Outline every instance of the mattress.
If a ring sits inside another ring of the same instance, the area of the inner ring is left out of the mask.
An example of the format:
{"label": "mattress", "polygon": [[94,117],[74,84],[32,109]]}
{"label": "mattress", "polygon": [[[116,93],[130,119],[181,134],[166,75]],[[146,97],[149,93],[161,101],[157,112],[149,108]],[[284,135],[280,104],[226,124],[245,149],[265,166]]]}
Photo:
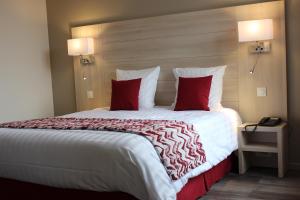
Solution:
{"label": "mattress", "polygon": [[202,111],[184,111],[176,112],[167,107],[154,107],[156,108],[139,111],[109,111],[105,109],[98,109],[70,114],[61,117],[97,118],[178,120],[193,124],[196,130],[200,134],[203,147],[206,153],[207,162],[191,171],[176,181],[171,181],[164,168],[152,144],[146,138],[134,134],[103,131],[71,130],[7,129],[0,129],[0,177],[57,187],[101,191],[120,191],[128,193],[139,199],[160,200],[176,200],[176,195],[187,182],[189,178],[194,177],[210,169],[231,154],[237,147],[237,127],[240,123],[239,115],[234,110],[225,108],[219,111],[212,112]]}

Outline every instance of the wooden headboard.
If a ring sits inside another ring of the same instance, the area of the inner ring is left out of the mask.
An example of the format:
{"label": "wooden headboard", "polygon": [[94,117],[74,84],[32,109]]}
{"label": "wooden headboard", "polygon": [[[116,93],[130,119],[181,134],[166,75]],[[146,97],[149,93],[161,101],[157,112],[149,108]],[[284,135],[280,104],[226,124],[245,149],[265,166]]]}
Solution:
{"label": "wooden headboard", "polygon": [[[157,66],[162,66],[156,96],[156,105],[170,105],[174,99],[175,94],[174,79],[172,69],[178,67],[207,67],[221,65],[227,65],[224,81],[223,99],[222,104],[226,107],[230,107],[239,111],[244,120],[256,120],[261,117],[271,115],[287,118],[286,62],[284,5],[283,1],[272,2],[210,10],[168,15],[155,17],[76,27],[72,28],[72,38],[93,37],[95,41],[96,54],[95,55],[95,64],[87,66],[80,65],[79,58],[75,56],[74,63],[77,110],[80,111],[110,105],[111,79],[115,78],[115,72],[116,68],[125,69],[140,69]],[[258,64],[255,75],[250,75],[249,70],[254,62],[256,56],[248,52],[248,43],[238,43],[237,28],[237,22],[242,20],[261,19],[272,18],[274,22],[275,38],[272,42],[272,49],[271,53],[263,55]],[[268,97],[256,97],[256,87],[267,87]],[[87,99],[87,91],[94,91],[94,99]],[[86,81],[82,77],[87,77]]]}

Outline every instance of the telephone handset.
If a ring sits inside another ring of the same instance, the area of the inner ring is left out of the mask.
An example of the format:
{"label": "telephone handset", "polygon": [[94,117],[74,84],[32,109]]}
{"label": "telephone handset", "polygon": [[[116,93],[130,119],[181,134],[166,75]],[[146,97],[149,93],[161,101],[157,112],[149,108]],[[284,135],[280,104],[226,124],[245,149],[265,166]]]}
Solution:
{"label": "telephone handset", "polygon": [[259,121],[258,126],[275,126],[280,124],[281,122],[281,118],[275,117],[265,117],[263,118]]}

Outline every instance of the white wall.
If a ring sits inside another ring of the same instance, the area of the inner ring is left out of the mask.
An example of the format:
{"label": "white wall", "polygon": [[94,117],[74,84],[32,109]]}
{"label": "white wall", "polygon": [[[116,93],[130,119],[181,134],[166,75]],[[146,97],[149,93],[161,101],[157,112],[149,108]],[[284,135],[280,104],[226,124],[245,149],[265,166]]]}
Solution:
{"label": "white wall", "polygon": [[0,122],[15,120],[20,120],[34,118],[53,116],[53,101],[51,77],[49,58],[49,50],[47,20],[46,5],[45,0],[0,0]]}

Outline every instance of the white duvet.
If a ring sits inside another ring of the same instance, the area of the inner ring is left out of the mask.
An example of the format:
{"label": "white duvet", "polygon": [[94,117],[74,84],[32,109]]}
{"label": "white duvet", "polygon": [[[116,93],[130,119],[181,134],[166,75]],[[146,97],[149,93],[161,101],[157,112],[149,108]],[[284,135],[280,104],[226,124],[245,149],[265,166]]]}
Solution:
{"label": "white duvet", "polygon": [[206,163],[193,170],[180,179],[174,182],[170,180],[152,144],[144,137],[133,134],[103,131],[63,130],[0,129],[0,177],[8,178],[51,186],[65,188],[81,189],[99,191],[123,191],[143,200],[176,200],[176,195],[187,182],[189,178],[196,176],[210,169],[231,154],[237,147],[237,139],[236,128],[240,121],[238,114],[230,109],[223,109],[219,112],[191,111],[174,112],[167,107],[157,107],[152,109],[137,111],[108,111],[104,109],[99,109],[71,114],[63,117],[102,118],[139,119],[157,119],[178,120],[193,124],[200,135],[207,159]]}

